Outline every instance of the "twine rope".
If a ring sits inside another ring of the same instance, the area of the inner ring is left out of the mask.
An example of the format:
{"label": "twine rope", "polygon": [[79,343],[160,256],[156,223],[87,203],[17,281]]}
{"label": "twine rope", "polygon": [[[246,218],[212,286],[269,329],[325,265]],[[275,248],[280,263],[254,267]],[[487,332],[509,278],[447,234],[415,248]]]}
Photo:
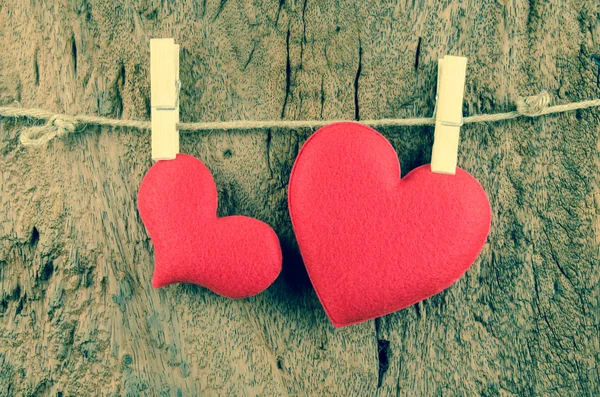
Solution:
{"label": "twine rope", "polygon": [[[20,134],[20,141],[25,146],[43,146],[56,137],[61,137],[75,132],[78,126],[87,124],[104,126],[134,128],[145,130],[151,129],[151,121],[145,121],[114,119],[90,115],[79,115],[71,116],[63,114],[59,114],[36,108],[0,107],[0,117],[26,117],[48,121],[44,125],[24,128]],[[526,97],[519,97],[516,101],[516,111],[503,113],[475,115],[463,118],[463,124],[509,120],[521,117],[534,117],[596,107],[600,107],[600,99],[588,100],[584,101],[551,106],[551,96],[546,90],[537,95]],[[242,121],[177,123],[176,128],[182,131],[237,130],[279,128],[318,128],[333,123],[348,120],[286,120]],[[363,120],[358,122],[373,127],[394,126],[410,126],[435,125],[436,117],[423,117],[419,118]]]}

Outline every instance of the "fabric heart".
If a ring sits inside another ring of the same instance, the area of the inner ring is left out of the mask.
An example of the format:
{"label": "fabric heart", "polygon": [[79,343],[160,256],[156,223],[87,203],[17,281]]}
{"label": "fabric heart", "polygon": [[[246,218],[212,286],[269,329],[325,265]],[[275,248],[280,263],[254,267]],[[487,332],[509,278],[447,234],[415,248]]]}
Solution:
{"label": "fabric heart", "polygon": [[154,245],[155,263],[152,285],[157,288],[180,282],[189,282],[206,287],[218,294],[232,298],[241,298],[254,295],[266,289],[277,277],[281,270],[282,256],[279,241],[274,231],[266,223],[244,216],[230,216],[217,219],[217,190],[210,171],[200,160],[186,154],[178,154],[175,160],[159,161],[154,164],[144,177],[138,193],[138,210]]}
{"label": "fabric heart", "polygon": [[303,146],[293,167],[289,189],[289,210],[300,251],[312,283],[327,314],[334,325],[340,327],[372,319],[399,310],[438,293],[452,284],[473,264],[484,244],[490,229],[491,213],[488,199],[481,185],[467,172],[457,168],[456,175],[432,174],[429,165],[418,167],[401,179],[398,158],[391,144],[378,132],[361,124],[344,122],[326,126],[314,133]]}

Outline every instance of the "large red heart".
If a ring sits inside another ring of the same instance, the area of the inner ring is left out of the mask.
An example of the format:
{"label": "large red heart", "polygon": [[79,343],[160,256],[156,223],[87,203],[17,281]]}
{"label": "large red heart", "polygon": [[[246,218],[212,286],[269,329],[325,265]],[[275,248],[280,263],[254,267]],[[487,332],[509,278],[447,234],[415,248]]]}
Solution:
{"label": "large red heart", "polygon": [[244,216],[230,216],[217,219],[217,190],[211,173],[201,161],[189,155],[178,154],[175,160],[159,161],[153,165],[144,178],[138,193],[138,210],[154,245],[155,263],[152,285],[157,288],[173,283],[186,282],[198,284],[226,297],[237,298],[252,296],[266,289],[277,277],[281,269],[282,256],[279,241],[274,231],[266,223]]}
{"label": "large red heart", "polygon": [[456,281],[474,263],[486,240],[490,229],[491,211],[487,196],[480,184],[467,172],[457,168],[456,176],[432,173],[429,165],[418,167],[401,179],[398,158],[391,144],[375,130],[357,123],[337,123],[322,128],[313,134],[303,146],[293,167],[289,189],[289,208],[294,230],[307,271],[326,313],[336,327],[350,325],[394,312],[438,293]]}

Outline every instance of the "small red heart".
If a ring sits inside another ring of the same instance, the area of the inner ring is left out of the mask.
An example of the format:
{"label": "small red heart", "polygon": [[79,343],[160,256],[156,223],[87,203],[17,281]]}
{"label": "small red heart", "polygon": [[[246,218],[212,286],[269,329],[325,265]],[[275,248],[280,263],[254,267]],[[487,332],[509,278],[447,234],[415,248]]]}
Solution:
{"label": "small red heart", "polygon": [[326,313],[337,328],[379,317],[404,308],[438,293],[451,285],[472,265],[484,245],[490,229],[491,211],[486,193],[476,179],[458,167],[454,176],[432,173],[429,165],[418,167],[401,179],[398,158],[391,144],[375,130],[357,123],[337,123],[322,128],[312,135],[303,146],[293,167],[289,189],[289,208],[293,226],[307,271]]}
{"label": "small red heart", "polygon": [[147,173],[143,180],[138,193],[138,210],[154,245],[155,265],[152,286],[159,288],[173,283],[186,282],[201,285],[221,295],[232,298],[241,298],[254,295],[266,289],[277,277],[281,269],[282,256],[279,241],[274,231],[266,223],[244,216],[232,216],[217,218],[217,191],[211,172],[200,160],[186,154],[178,154],[174,160],[156,162]]}

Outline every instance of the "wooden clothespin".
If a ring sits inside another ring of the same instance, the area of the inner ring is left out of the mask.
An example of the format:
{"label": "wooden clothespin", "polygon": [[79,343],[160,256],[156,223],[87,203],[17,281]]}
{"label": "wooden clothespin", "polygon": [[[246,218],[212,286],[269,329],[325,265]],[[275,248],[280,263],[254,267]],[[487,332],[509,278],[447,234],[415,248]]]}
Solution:
{"label": "wooden clothespin", "polygon": [[454,175],[456,171],[460,127],[463,123],[462,109],[465,86],[467,58],[446,55],[443,59],[438,60],[438,80],[436,104],[434,142],[432,150],[431,167],[432,172],[437,173]]}
{"label": "wooden clothespin", "polygon": [[179,135],[176,125],[179,121],[179,94],[180,90],[179,71],[179,45],[175,45],[174,38],[150,39],[151,67],[151,120],[152,160],[173,160],[179,152]]}

